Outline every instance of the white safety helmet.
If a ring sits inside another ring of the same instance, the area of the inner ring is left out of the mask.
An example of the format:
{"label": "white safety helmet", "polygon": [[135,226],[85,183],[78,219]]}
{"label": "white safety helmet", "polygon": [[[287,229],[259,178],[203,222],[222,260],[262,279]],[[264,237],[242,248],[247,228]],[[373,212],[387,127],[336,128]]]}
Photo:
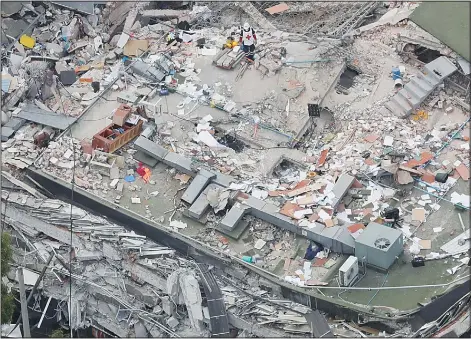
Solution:
{"label": "white safety helmet", "polygon": [[243,27],[245,31],[247,31],[251,28],[250,27],[249,23],[246,22]]}

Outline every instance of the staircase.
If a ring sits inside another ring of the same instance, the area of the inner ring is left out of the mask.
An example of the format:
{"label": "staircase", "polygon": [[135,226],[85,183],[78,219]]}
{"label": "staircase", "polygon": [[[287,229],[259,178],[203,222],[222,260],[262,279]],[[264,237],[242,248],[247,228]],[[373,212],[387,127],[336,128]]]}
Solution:
{"label": "staircase", "polygon": [[405,85],[395,96],[393,96],[389,102],[385,104],[385,107],[395,115],[401,118],[407,118],[414,110],[418,108],[431,92],[449,76],[454,73],[457,69],[453,63],[446,57],[442,56],[425,65],[423,71],[418,76],[411,78],[410,82]]}

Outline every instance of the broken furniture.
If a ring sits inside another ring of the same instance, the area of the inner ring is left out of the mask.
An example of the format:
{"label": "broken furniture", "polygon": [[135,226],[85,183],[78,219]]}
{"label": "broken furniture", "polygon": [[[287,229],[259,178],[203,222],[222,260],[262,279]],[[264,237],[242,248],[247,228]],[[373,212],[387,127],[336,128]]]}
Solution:
{"label": "broken furniture", "polygon": [[136,137],[141,133],[142,129],[143,121],[139,119],[135,125],[127,122],[122,126],[117,125],[113,123],[109,125],[99,132],[95,134],[92,141],[92,145],[93,149],[101,149],[105,152],[112,153],[126,144]]}
{"label": "broken furniture", "polygon": [[160,103],[160,102],[162,99],[163,98],[159,98],[155,103],[153,103],[146,101],[143,99],[140,100],[138,104],[138,105],[142,105],[148,109],[153,112],[154,115],[157,114],[157,108]]}

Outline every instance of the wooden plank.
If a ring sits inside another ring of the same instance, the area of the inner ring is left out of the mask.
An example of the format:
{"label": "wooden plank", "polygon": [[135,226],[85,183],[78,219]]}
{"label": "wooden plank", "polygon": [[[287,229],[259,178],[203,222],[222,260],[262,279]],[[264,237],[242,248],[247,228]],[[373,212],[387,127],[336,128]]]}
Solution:
{"label": "wooden plank", "polygon": [[287,194],[288,196],[289,197],[293,197],[308,192],[322,188],[322,184],[318,183],[314,183],[314,184],[304,187],[291,191]]}
{"label": "wooden plank", "polygon": [[421,172],[412,168],[401,165],[400,164],[399,169],[406,171],[407,171],[413,174],[421,175],[424,173],[422,172]]}
{"label": "wooden plank", "polygon": [[233,59],[231,57],[227,56],[223,63],[223,66],[226,67],[230,67],[230,66],[233,61]]}
{"label": "wooden plank", "polygon": [[222,66],[224,61],[225,59],[226,61],[227,55],[222,55],[224,56],[220,56],[222,57],[218,59],[216,63],[218,66]]}

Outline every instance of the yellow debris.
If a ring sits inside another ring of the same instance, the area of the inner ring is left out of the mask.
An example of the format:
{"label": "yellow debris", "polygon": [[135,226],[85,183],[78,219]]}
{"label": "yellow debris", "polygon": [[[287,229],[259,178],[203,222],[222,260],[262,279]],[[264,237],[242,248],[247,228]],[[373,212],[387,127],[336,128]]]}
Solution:
{"label": "yellow debris", "polygon": [[416,121],[423,120],[427,120],[428,118],[429,117],[427,112],[420,110],[422,111],[419,111],[413,115],[412,116],[412,120]]}
{"label": "yellow debris", "polygon": [[309,171],[307,174],[307,178],[312,178],[318,175],[317,174],[317,173],[313,171]]}
{"label": "yellow debris", "polygon": [[22,35],[20,38],[19,42],[24,46],[31,49],[35,46],[35,39],[31,37],[26,35]]}

